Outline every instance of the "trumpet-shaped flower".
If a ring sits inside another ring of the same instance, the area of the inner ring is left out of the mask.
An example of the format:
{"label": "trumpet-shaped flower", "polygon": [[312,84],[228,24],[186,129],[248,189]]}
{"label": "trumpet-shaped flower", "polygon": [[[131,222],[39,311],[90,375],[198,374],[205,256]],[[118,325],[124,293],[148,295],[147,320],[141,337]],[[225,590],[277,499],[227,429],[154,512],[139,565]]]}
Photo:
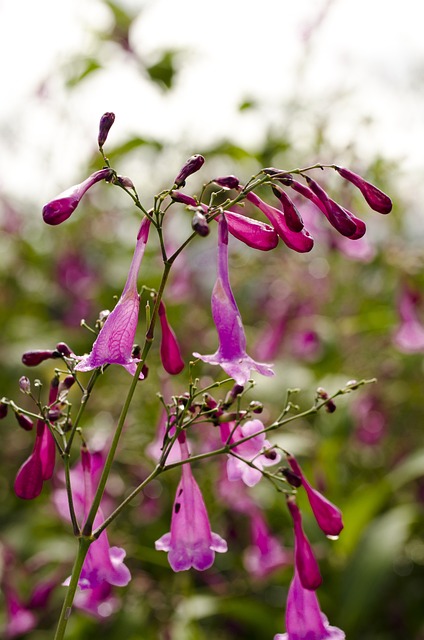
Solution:
{"label": "trumpet-shaped flower", "polygon": [[238,384],[243,385],[249,380],[252,369],[266,376],[274,375],[271,365],[254,361],[246,352],[246,339],[241,317],[230,285],[228,263],[228,228],[225,216],[221,215],[219,222],[218,243],[218,255],[217,278],[212,295],[212,315],[218,332],[219,346],[218,350],[212,355],[201,355],[195,352],[193,355],[210,364],[220,365],[227,374],[235,380]]}
{"label": "trumpet-shaped flower", "polygon": [[[186,570],[192,567],[201,571],[210,568],[214,562],[215,552],[227,552],[227,544],[225,540],[211,530],[210,524],[205,504],[200,490],[193,476],[189,463],[182,466],[182,476],[178,486],[172,512],[171,531],[163,535],[155,544],[156,549],[168,552],[168,560],[172,569],[176,572]],[[189,455],[187,444],[185,440],[185,433],[179,439],[182,459],[187,459]]]}
{"label": "trumpet-shaped flower", "polygon": [[[75,368],[78,371],[88,371],[107,364],[120,364],[134,376],[139,360],[133,357],[133,347],[139,312],[139,295],[137,289],[137,279],[140,266],[148,239],[150,224],[149,218],[144,218],[141,224],[136,246],[125,286],[121,296],[113,311],[109,314],[94,343],[90,354],[80,357],[80,361]],[[144,376],[140,374],[140,380]]]}
{"label": "trumpet-shaped flower", "polygon": [[282,546],[278,539],[270,533],[269,529],[265,520],[259,510],[255,510],[250,516],[251,544],[246,550],[244,554],[243,561],[246,568],[250,574],[258,578],[264,578],[276,570],[289,564],[291,560],[290,554]]}
{"label": "trumpet-shaped flower", "polygon": [[315,592],[304,588],[300,579],[298,571],[295,569],[294,576],[289,588],[286,611],[286,633],[282,634],[276,634],[273,640],[344,640],[345,636],[344,632],[340,629],[336,627],[330,626],[326,617],[320,609],[318,598]]}
{"label": "trumpet-shaped flower", "polygon": [[111,177],[112,171],[108,168],[104,168],[94,173],[81,183],[71,187],[57,196],[56,198],[45,205],[42,212],[44,222],[51,225],[56,225],[60,224],[70,217],[79,204],[85,193],[95,184],[100,181]]}

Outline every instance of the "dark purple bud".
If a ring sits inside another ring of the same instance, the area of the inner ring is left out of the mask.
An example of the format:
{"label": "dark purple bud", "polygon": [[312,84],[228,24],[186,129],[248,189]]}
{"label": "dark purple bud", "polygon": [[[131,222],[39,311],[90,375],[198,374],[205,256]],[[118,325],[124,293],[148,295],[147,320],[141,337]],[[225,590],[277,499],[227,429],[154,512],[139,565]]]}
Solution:
{"label": "dark purple bud", "polygon": [[193,216],[191,224],[193,230],[200,236],[205,237],[209,235],[210,229],[206,218],[203,213],[198,210],[196,210]]}
{"label": "dark purple bud", "polygon": [[62,415],[60,409],[56,407],[52,407],[48,412],[48,420],[49,418],[50,422],[54,422],[58,420],[61,416]]}
{"label": "dark purple bud", "polygon": [[99,128],[98,141],[98,145],[101,150],[107,138],[109,131],[113,124],[115,120],[115,114],[111,112],[107,112],[102,115],[100,121]]}
{"label": "dark purple bud", "polygon": [[128,189],[135,189],[134,184],[132,180],[128,177],[124,176],[117,175],[119,176],[116,176],[115,183]]}
{"label": "dark purple bud", "polygon": [[239,186],[239,180],[236,176],[232,175],[221,177],[220,177],[213,180],[216,184],[226,189],[237,189]]}
{"label": "dark purple bud", "polygon": [[392,201],[386,194],[372,184],[365,180],[357,174],[345,168],[335,166],[335,168],[342,177],[356,186],[361,192],[369,206],[376,211],[383,214],[388,214],[392,209]]}
{"label": "dark purple bud", "polygon": [[333,400],[328,400],[328,401],[325,406],[325,410],[329,413],[332,413],[336,411],[336,405]]}
{"label": "dark purple bud", "polygon": [[160,304],[158,313],[161,326],[162,334],[160,348],[160,353],[163,366],[167,374],[176,375],[182,371],[185,366],[181,354],[175,333],[170,326],[166,314],[166,309],[164,304],[162,301]]}
{"label": "dark purple bud", "polygon": [[192,197],[179,191],[173,191],[170,193],[170,197],[176,202],[184,204],[191,206],[197,206],[197,201]]}
{"label": "dark purple bud", "polygon": [[292,486],[296,488],[299,488],[302,484],[302,480],[300,476],[295,473],[289,468],[282,468],[281,471],[282,475],[286,478],[287,482]]}
{"label": "dark purple bud", "polygon": [[31,391],[31,384],[29,378],[25,376],[22,376],[19,380],[19,386],[21,391],[25,394],[29,394]]}
{"label": "dark purple bud", "polygon": [[24,353],[22,357],[22,362],[27,366],[36,366],[42,362],[48,359],[52,359],[56,357],[54,351],[50,350],[35,350],[33,351],[29,351]]}
{"label": "dark purple bud", "polygon": [[4,402],[0,402],[0,419],[4,419],[7,415],[8,411],[8,404]]}
{"label": "dark purple bud", "polygon": [[15,412],[15,416],[18,423],[20,427],[27,431],[31,431],[33,428],[33,421],[27,416],[18,412]]}
{"label": "dark purple bud", "polygon": [[325,210],[323,211],[332,226],[342,235],[346,237],[351,237],[357,233],[357,227],[349,212],[344,209],[334,201],[330,199],[328,195],[317,182],[308,176],[305,176],[307,182],[311,190],[323,204]]}
{"label": "dark purple bud", "polygon": [[58,351],[62,356],[67,357],[72,357],[75,355],[74,354],[70,348],[66,343],[62,342],[61,342],[56,345],[56,351]]}
{"label": "dark purple bud", "polygon": [[272,188],[274,195],[278,198],[281,203],[285,217],[286,221],[288,227],[291,231],[298,232],[302,230],[304,226],[302,218],[298,210],[292,201],[285,192],[280,188],[274,185]]}
{"label": "dark purple bud", "polygon": [[68,390],[73,386],[75,382],[75,378],[71,375],[64,377],[59,386],[59,392],[62,390]]}
{"label": "dark purple bud", "polygon": [[280,182],[286,186],[290,186],[293,182],[293,178],[291,174],[284,171],[271,167],[263,168],[263,172],[278,180]]}
{"label": "dark purple bud", "polygon": [[191,175],[199,170],[202,166],[205,160],[203,156],[199,154],[195,154],[189,158],[183,166],[173,182],[179,187],[185,185],[185,180]]}
{"label": "dark purple bud", "polygon": [[243,391],[244,390],[244,386],[243,385],[235,384],[232,388],[226,395],[224,402],[222,406],[226,408],[228,408]]}
{"label": "dark purple bud", "polygon": [[259,401],[251,401],[249,405],[249,408],[253,413],[258,414],[262,413],[263,411],[263,404]]}

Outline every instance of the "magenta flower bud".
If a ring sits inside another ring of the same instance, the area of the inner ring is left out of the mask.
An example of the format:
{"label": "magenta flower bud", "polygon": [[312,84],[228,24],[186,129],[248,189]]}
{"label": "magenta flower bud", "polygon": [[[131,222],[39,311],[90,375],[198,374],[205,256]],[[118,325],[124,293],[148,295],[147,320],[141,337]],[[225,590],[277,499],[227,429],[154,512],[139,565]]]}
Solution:
{"label": "magenta flower bud", "polygon": [[317,182],[308,176],[305,176],[307,182],[311,190],[317,197],[323,205],[324,209],[322,210],[333,227],[343,236],[350,237],[356,233],[357,229],[356,225],[348,212],[335,202],[329,198],[327,194]]}
{"label": "magenta flower bud", "polygon": [[185,180],[191,175],[199,170],[203,165],[205,160],[203,156],[199,154],[195,154],[188,159],[179,172],[174,181],[177,186],[180,187],[185,185]]}
{"label": "magenta flower bud", "polygon": [[239,186],[239,180],[236,176],[232,175],[228,175],[230,176],[219,177],[214,179],[213,182],[225,189],[237,189]]}
{"label": "magenta flower bud", "polygon": [[293,180],[292,174],[285,172],[287,171],[281,170],[273,167],[269,167],[262,170],[265,174],[269,175],[277,180],[286,186],[290,186]]}
{"label": "magenta flower bud", "polygon": [[113,172],[110,168],[105,168],[94,173],[81,183],[71,187],[57,196],[56,198],[45,205],[42,212],[44,221],[48,224],[52,225],[56,225],[60,224],[70,217],[73,212],[77,207],[84,194],[97,182],[110,178]]}
{"label": "magenta flower bud", "polygon": [[295,565],[298,572],[303,588],[311,590],[316,590],[320,585],[322,580],[318,564],[309,541],[306,536],[303,530],[302,525],[301,513],[293,497],[287,498],[287,504],[294,523],[295,549]]}
{"label": "magenta flower bud", "polygon": [[273,249],[277,246],[279,238],[273,227],[261,221],[258,221],[238,213],[231,211],[225,211],[225,214],[228,226],[228,231],[236,238],[252,248],[263,251],[268,251]]}
{"label": "magenta flower bud", "polygon": [[0,402],[0,419],[4,419],[7,415],[8,411],[8,404],[4,402]]}
{"label": "magenta flower bud", "polygon": [[288,227],[291,231],[298,232],[302,230],[304,226],[302,218],[298,210],[292,201],[286,193],[280,187],[273,186],[272,188],[274,195],[278,198],[282,205],[285,218]]}
{"label": "magenta flower bud", "polygon": [[204,237],[208,236],[210,232],[210,229],[205,215],[198,210],[196,210],[193,216],[191,223],[192,228],[199,236]]}
{"label": "magenta flower bud", "polygon": [[334,538],[338,537],[343,528],[342,515],[340,510],[319,492],[312,487],[305,477],[296,459],[290,455],[287,459],[293,472],[299,477],[308,497],[309,502],[317,522],[322,531],[329,537]]}
{"label": "magenta flower bud", "polygon": [[365,180],[357,174],[345,168],[336,166],[335,168],[342,177],[356,186],[361,192],[369,206],[376,211],[383,214],[388,214],[392,208],[392,201],[386,194],[372,184]]}
{"label": "magenta flower bud", "polygon": [[246,550],[243,556],[243,563],[249,573],[255,577],[259,578],[263,578],[280,568],[286,566],[290,563],[290,557],[288,551],[284,548],[276,537],[272,535],[259,509],[256,509],[250,516],[250,522],[251,544]]}
{"label": "magenta flower bud", "polygon": [[74,355],[75,355],[67,344],[63,342],[61,342],[56,345],[56,351],[58,351],[62,356],[67,357],[74,357]]}
{"label": "magenta flower bud", "polygon": [[109,132],[115,120],[115,114],[111,112],[107,112],[102,115],[99,125],[98,141],[98,145],[100,149],[101,149],[106,141]]}
{"label": "magenta flower bud", "polygon": [[56,357],[54,351],[50,350],[35,350],[33,351],[29,351],[24,353],[22,357],[22,363],[27,366],[36,366],[42,362],[48,359],[52,359]]}
{"label": "magenta flower bud", "polygon": [[23,393],[27,394],[31,392],[31,384],[29,378],[25,376],[22,376],[19,380],[19,385],[20,389]]}
{"label": "magenta flower bud", "polygon": [[269,220],[277,233],[288,247],[298,252],[303,253],[311,251],[314,243],[313,239],[305,228],[298,232],[295,232],[289,229],[284,213],[280,210],[267,204],[255,194],[250,192],[246,195],[246,199],[256,206]]}
{"label": "magenta flower bud", "polygon": [[170,375],[175,375],[181,372],[185,366],[183,361],[175,334],[169,324],[167,319],[165,306],[163,302],[161,302],[159,308],[159,313],[158,313],[162,331],[162,336],[160,350],[161,360],[164,368]]}
{"label": "magenta flower bud", "polygon": [[59,388],[59,393],[66,390],[67,391],[74,385],[75,381],[75,380],[74,376],[70,375],[64,378],[60,383]]}
{"label": "magenta flower bud", "polygon": [[198,205],[197,201],[192,197],[179,191],[173,191],[170,193],[170,197],[176,202],[195,207]]}
{"label": "magenta flower bud", "polygon": [[301,581],[299,573],[295,567],[294,576],[289,588],[286,610],[286,633],[274,635],[274,640],[345,640],[345,633],[340,629],[336,627],[330,626],[327,618],[321,611],[318,599],[315,592],[304,588]]}
{"label": "magenta flower bud", "polygon": [[31,431],[33,428],[33,421],[27,416],[18,412],[15,412],[15,416],[18,423],[20,427],[27,431]]}

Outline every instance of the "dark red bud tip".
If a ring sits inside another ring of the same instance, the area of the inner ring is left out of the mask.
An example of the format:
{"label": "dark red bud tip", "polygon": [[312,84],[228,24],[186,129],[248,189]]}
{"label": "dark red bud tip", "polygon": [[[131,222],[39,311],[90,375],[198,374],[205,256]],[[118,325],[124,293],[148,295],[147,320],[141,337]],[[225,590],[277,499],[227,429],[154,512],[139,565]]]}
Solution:
{"label": "dark red bud tip", "polygon": [[292,486],[296,488],[299,488],[302,484],[302,478],[290,469],[288,468],[283,468],[281,471],[282,475],[286,478],[287,482]]}
{"label": "dark red bud tip", "polygon": [[62,356],[67,357],[71,357],[74,355],[72,351],[69,346],[65,343],[61,342],[56,345],[56,351]]}
{"label": "dark red bud tip", "polygon": [[102,148],[107,138],[109,131],[113,124],[115,120],[115,114],[111,112],[106,112],[101,117],[99,126],[98,143],[99,148]]}
{"label": "dark red bud tip", "polygon": [[4,402],[0,402],[0,419],[4,419],[7,415],[8,411],[8,404]]}
{"label": "dark red bud tip", "polygon": [[203,156],[199,154],[195,154],[189,158],[183,166],[173,182],[179,187],[185,185],[185,180],[191,175],[199,170],[202,166],[205,160]]}
{"label": "dark red bud tip", "polygon": [[33,421],[27,416],[23,414],[19,413],[15,413],[15,416],[18,423],[20,427],[27,431],[31,431],[33,428]]}
{"label": "dark red bud tip", "polygon": [[249,405],[249,408],[253,413],[258,414],[262,413],[263,411],[263,404],[259,401],[251,401]]}
{"label": "dark red bud tip", "polygon": [[205,237],[209,235],[210,229],[208,223],[204,214],[199,211],[196,211],[193,216],[191,224],[193,230],[200,236]]}
{"label": "dark red bud tip", "polygon": [[55,352],[51,350],[33,350],[35,351],[30,351],[23,354],[22,359],[22,363],[27,366],[36,366],[45,360],[55,358]]}
{"label": "dark red bud tip", "polygon": [[192,197],[179,191],[173,191],[170,193],[170,197],[176,202],[184,204],[191,206],[197,206],[197,204],[196,200]]}
{"label": "dark red bud tip", "polygon": [[280,188],[276,186],[272,186],[273,194],[278,198],[281,203],[283,210],[284,215],[287,225],[290,230],[295,232],[299,232],[303,229],[304,225],[302,218],[298,210],[292,201],[286,193]]}
{"label": "dark red bud tip", "polygon": [[361,192],[369,206],[376,211],[383,214],[388,214],[392,209],[392,201],[386,194],[372,184],[365,180],[357,174],[347,169],[335,166],[335,168],[342,177],[356,186]]}
{"label": "dark red bud tip", "polygon": [[325,408],[328,413],[332,413],[336,411],[336,405],[333,400],[328,400],[328,401],[325,406]]}
{"label": "dark red bud tip", "polygon": [[213,180],[216,184],[224,188],[229,189],[236,189],[238,188],[240,184],[239,180],[236,176],[232,175],[221,177],[220,177]]}

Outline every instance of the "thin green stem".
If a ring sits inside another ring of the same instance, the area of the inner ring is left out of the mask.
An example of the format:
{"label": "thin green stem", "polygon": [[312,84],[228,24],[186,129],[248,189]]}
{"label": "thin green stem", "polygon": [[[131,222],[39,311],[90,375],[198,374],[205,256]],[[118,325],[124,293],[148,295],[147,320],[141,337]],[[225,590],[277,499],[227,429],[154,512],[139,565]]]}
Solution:
{"label": "thin green stem", "polygon": [[65,451],[65,454],[69,455],[71,450],[72,444],[78,427],[86,406],[89,399],[94,386],[97,380],[100,375],[101,371],[100,369],[96,369],[91,376],[88,384],[83,394],[78,412],[72,427],[67,444]]}

